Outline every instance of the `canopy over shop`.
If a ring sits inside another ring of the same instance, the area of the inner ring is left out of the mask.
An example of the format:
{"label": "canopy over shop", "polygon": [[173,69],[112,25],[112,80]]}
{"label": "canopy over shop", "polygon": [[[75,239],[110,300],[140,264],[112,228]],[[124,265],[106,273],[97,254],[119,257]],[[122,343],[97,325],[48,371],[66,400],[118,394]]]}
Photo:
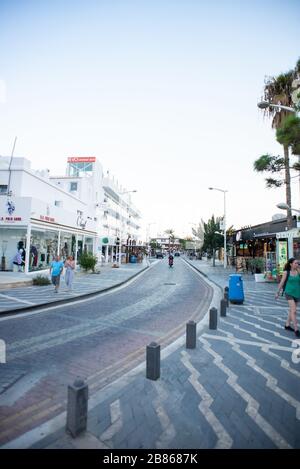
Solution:
{"label": "canopy over shop", "polygon": [[240,264],[243,259],[247,271],[249,260],[257,257],[264,258],[265,262],[265,270],[271,270],[279,266],[281,271],[288,257],[294,256],[294,252],[298,245],[296,238],[298,234],[296,217],[293,217],[293,230],[287,231],[287,219],[283,218],[253,226],[245,227],[233,233],[232,240],[233,251],[230,260],[232,265]]}

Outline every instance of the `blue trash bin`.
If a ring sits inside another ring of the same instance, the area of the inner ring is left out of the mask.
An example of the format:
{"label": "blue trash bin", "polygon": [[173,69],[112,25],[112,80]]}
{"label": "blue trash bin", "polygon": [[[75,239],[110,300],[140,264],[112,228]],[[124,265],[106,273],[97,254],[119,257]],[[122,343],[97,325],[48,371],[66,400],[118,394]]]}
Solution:
{"label": "blue trash bin", "polygon": [[233,274],[229,276],[229,288],[228,297],[229,301],[233,304],[243,304],[244,299],[243,280],[241,275],[237,274]]}
{"label": "blue trash bin", "polygon": [[131,255],[130,258],[130,263],[137,263],[137,257],[133,255]]}

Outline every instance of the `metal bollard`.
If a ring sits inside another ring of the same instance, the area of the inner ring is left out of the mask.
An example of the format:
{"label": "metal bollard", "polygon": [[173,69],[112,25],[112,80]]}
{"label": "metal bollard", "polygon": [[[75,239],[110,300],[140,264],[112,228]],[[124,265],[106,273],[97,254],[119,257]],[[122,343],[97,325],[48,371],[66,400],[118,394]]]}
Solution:
{"label": "metal bollard", "polygon": [[209,329],[217,329],[217,309],[213,307],[209,311]]}
{"label": "metal bollard", "polygon": [[154,342],[152,342],[147,346],[146,351],[146,378],[153,380],[157,380],[160,376],[160,345]]}
{"label": "metal bollard", "polygon": [[228,292],[224,292],[224,299],[226,302],[226,306],[229,307],[229,294]]}
{"label": "metal bollard", "polygon": [[192,349],[196,348],[196,322],[192,321],[189,321],[186,325],[186,348],[188,349]]}
{"label": "metal bollard", "polygon": [[67,418],[66,430],[71,433],[74,438],[81,433],[86,430],[87,426],[88,399],[88,385],[84,383],[84,381],[80,379],[76,379],[73,384],[68,386]]}
{"label": "metal bollard", "polygon": [[226,313],[227,303],[226,299],[221,299],[220,304],[220,316],[222,317],[226,317]]}

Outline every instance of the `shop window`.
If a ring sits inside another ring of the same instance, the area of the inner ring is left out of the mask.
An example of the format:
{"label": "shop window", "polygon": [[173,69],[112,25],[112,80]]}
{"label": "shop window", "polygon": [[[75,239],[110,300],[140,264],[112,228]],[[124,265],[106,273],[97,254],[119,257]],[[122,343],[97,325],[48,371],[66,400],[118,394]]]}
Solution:
{"label": "shop window", "polygon": [[31,237],[29,253],[29,271],[33,271],[47,269],[49,268],[51,263],[54,259],[57,254],[58,244],[58,233],[54,231],[44,230],[35,230],[33,229],[31,233]]}
{"label": "shop window", "polygon": [[0,195],[3,194],[7,194],[8,186],[6,185],[0,185]]}
{"label": "shop window", "polygon": [[59,249],[60,255],[62,260],[67,260],[65,259],[69,256],[73,256],[73,258],[75,258],[75,254],[76,242],[75,236],[70,233],[65,232],[61,232],[60,241],[60,251]]}
{"label": "shop window", "polygon": [[[26,230],[22,228],[1,227],[0,234],[0,247],[1,257],[0,270],[5,271],[10,271],[14,269],[13,260],[18,250],[22,249],[21,255],[23,263],[25,262],[26,256]],[[24,269],[24,265],[22,265],[22,270]]]}

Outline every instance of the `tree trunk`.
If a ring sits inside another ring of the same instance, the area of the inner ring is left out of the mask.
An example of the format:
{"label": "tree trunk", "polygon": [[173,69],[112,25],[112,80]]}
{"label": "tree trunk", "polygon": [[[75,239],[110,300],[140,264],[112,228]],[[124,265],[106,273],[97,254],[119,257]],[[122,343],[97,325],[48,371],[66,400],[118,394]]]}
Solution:
{"label": "tree trunk", "polygon": [[215,267],[215,248],[213,248],[213,267]]}
{"label": "tree trunk", "polygon": [[[285,174],[286,194],[286,202],[288,206],[291,207],[291,192],[290,178],[289,157],[289,150],[287,145],[284,145],[284,152],[285,170]],[[287,224],[288,230],[292,229],[292,213],[291,208],[287,209]]]}

